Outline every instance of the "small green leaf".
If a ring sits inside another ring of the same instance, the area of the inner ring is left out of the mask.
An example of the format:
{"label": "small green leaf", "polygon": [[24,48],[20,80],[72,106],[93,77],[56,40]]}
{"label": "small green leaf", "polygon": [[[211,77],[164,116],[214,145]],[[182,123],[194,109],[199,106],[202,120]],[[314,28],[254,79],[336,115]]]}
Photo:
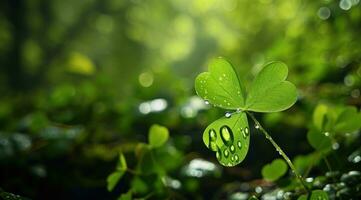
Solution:
{"label": "small green leaf", "polygon": [[311,194],[310,198],[306,198],[309,197],[305,194],[306,195],[302,195],[296,200],[327,200],[329,199],[327,193],[322,190],[313,190]]}
{"label": "small green leaf", "polygon": [[111,174],[107,177],[107,187],[108,191],[112,191],[121,178],[125,173],[127,169],[127,164],[123,153],[120,153],[119,158],[116,169],[116,171]]}
{"label": "small green leaf", "polygon": [[215,152],[218,160],[222,165],[227,166],[234,166],[238,164],[243,161],[248,152],[250,135],[250,131],[248,123],[246,114],[243,112],[233,114],[230,118],[224,117],[217,120],[211,124],[207,127],[203,134],[203,142],[205,143],[206,147]]}
{"label": "small green leaf", "polygon": [[209,67],[209,72],[205,72],[198,75],[195,81],[195,88],[198,95],[213,105],[219,107],[226,109],[231,109],[235,110],[239,108],[244,108],[245,101],[244,98],[244,90],[232,65],[226,60],[222,58],[217,58],[210,61]]}
{"label": "small green leaf", "polygon": [[127,164],[123,153],[120,153],[119,158],[119,159],[116,170],[121,171],[126,171],[127,169]]}
{"label": "small green leaf", "polygon": [[246,106],[247,110],[258,112],[276,112],[284,110],[289,108],[296,102],[297,98],[297,94],[296,87],[290,82],[284,80],[287,78],[288,72],[288,68],[284,63],[278,62],[272,62],[267,64],[255,78],[251,86],[246,99]]}
{"label": "small green leaf", "polygon": [[115,172],[114,172],[107,177],[107,187],[108,191],[112,191],[122,176],[124,175],[125,171],[117,171]]}
{"label": "small green leaf", "polygon": [[310,130],[307,134],[307,139],[310,145],[317,150],[321,151],[325,151],[325,152],[331,149],[332,147],[332,141],[329,135],[326,134],[331,134],[327,132],[323,133],[317,130]]}
{"label": "small green leaf", "polygon": [[313,122],[316,127],[321,131],[324,130],[328,110],[328,106],[327,106],[323,104],[319,104],[315,109],[313,115]]}
{"label": "small green leaf", "polygon": [[169,132],[167,128],[166,127],[155,124],[156,125],[152,125],[149,132],[148,138],[150,146],[156,148],[160,147],[165,144],[168,139],[169,135]]}
{"label": "small green leaf", "polygon": [[357,111],[356,107],[347,106],[338,116],[335,125],[334,130],[338,132],[343,132],[343,133],[356,131],[361,128],[361,113]]}
{"label": "small green leaf", "polygon": [[288,168],[286,162],[282,159],[276,159],[272,161],[272,163],[265,165],[262,169],[262,175],[264,178],[265,179],[269,181],[273,181],[277,180],[281,177],[286,173]]}
{"label": "small green leaf", "polygon": [[118,199],[119,200],[132,200],[132,192],[130,189],[128,192],[121,195]]}

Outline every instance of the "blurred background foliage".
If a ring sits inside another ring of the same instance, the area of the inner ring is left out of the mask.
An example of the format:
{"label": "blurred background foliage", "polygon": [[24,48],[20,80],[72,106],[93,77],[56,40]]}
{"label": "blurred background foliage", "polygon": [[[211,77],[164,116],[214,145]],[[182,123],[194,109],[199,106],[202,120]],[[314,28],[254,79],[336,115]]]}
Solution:
{"label": "blurred background foliage", "polygon": [[[266,62],[277,60],[284,61],[289,67],[289,80],[298,86],[299,98],[295,106],[285,112],[258,116],[276,140],[294,160],[300,171],[306,171],[311,176],[319,176],[328,171],[326,163],[317,161],[310,167],[310,160],[315,153],[306,136],[313,123],[312,118],[315,106],[320,103],[335,106],[349,105],[359,109],[361,105],[360,89],[361,85],[361,12],[359,0],[291,0],[287,1],[269,0],[171,0],[165,1],[147,0],[84,0],[80,1],[60,0],[5,0],[0,3],[0,187],[5,191],[36,199],[114,199],[132,187],[137,197],[183,199],[199,199],[246,198],[241,191],[262,192],[258,187],[271,184],[261,180],[261,167],[278,156],[260,134],[253,129],[250,151],[245,161],[235,168],[221,168],[212,153],[207,151],[201,140],[202,132],[206,125],[224,114],[220,110],[212,109],[196,96],[193,87],[195,75],[206,69],[209,58],[224,56],[232,62],[243,80],[248,83]],[[135,167],[137,163],[134,154],[139,143],[146,143],[150,126],[155,123],[160,124],[169,128],[169,139],[166,145],[157,150],[158,159],[170,165],[163,165],[163,180],[151,176],[131,178],[126,174],[112,192],[107,192],[106,177],[113,172],[120,152],[124,153],[129,166]],[[344,172],[355,169],[361,160],[360,139],[358,130],[347,133],[327,155],[332,169]]]}

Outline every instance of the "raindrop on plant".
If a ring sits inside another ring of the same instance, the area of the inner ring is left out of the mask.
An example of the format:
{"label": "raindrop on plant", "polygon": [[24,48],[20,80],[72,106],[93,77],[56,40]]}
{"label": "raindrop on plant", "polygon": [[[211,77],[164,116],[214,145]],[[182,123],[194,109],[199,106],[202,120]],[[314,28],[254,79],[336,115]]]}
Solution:
{"label": "raindrop on plant", "polygon": [[233,138],[234,138],[233,134],[231,130],[228,126],[222,126],[220,129],[221,136],[223,143],[227,145],[228,146],[233,143]]}
{"label": "raindrop on plant", "polygon": [[229,156],[229,152],[226,148],[224,151],[224,156],[227,157]]}
{"label": "raindrop on plant", "polygon": [[257,124],[255,124],[255,128],[258,129],[261,127]]}
{"label": "raindrop on plant", "polygon": [[238,140],[237,145],[240,150],[242,148],[242,144],[241,141],[239,141]]}
{"label": "raindrop on plant", "polygon": [[225,115],[226,118],[230,118],[232,114],[230,112],[226,112]]}
{"label": "raindrop on plant", "polygon": [[210,104],[208,100],[205,100],[205,104],[208,105]]}
{"label": "raindrop on plant", "polygon": [[230,150],[232,154],[233,153],[235,152],[235,148],[233,144],[230,146]]}

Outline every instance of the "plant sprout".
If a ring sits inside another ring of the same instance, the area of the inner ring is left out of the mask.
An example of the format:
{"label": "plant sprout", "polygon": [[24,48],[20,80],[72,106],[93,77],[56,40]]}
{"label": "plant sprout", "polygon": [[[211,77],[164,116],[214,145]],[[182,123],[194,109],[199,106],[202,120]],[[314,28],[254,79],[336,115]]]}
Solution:
{"label": "plant sprout", "polygon": [[250,136],[250,132],[247,115],[254,121],[256,129],[260,130],[276,149],[286,162],[307,192],[310,193],[302,177],[296,170],[292,162],[284,152],[257,120],[251,112],[259,112],[263,113],[278,112],[288,109],[297,101],[297,94],[296,87],[290,82],[286,80],[288,73],[288,68],[283,62],[273,62],[266,64],[253,81],[248,91],[246,91],[243,85],[240,81],[232,65],[226,60],[222,58],[216,58],[211,61],[209,65],[209,71],[199,74],[195,81],[195,88],[198,95],[208,104],[228,110],[234,110],[231,113],[227,112],[225,116],[211,123],[205,130],[203,134],[203,141],[208,149],[215,152],[217,160],[223,165],[229,167],[235,166],[243,161],[248,152]]}

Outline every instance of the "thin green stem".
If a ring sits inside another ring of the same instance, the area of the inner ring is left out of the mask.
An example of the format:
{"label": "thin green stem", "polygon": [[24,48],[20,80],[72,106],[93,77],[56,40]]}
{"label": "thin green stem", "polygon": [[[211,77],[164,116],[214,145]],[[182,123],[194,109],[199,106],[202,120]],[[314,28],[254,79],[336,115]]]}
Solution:
{"label": "thin green stem", "polygon": [[289,158],[279,146],[268,133],[262,126],[259,122],[254,116],[253,114],[247,111],[245,111],[252,119],[254,122],[256,127],[265,135],[266,139],[268,139],[278,152],[283,158],[289,166],[294,174],[300,182],[306,191],[310,194],[310,191],[303,179],[303,178],[297,171],[294,166],[292,162]]}

